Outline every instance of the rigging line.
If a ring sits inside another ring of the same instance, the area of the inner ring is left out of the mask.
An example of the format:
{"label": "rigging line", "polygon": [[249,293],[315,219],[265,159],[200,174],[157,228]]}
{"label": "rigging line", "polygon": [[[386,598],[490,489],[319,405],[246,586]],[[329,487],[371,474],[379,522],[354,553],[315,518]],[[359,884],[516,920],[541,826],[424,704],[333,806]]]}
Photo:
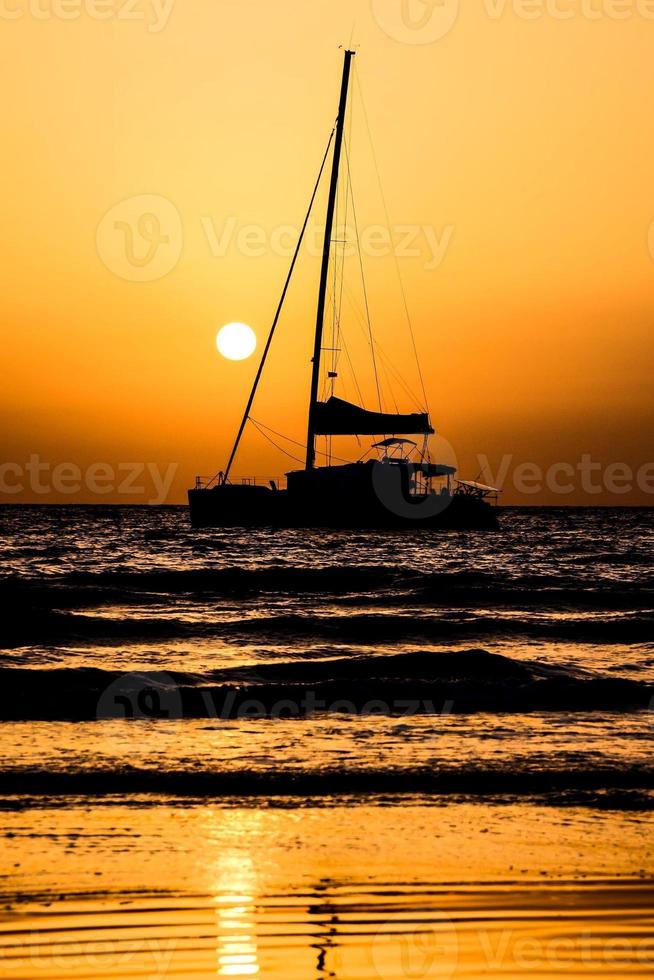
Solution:
{"label": "rigging line", "polygon": [[[290,442],[295,445],[303,449],[306,449],[306,444],[300,442],[287,436],[256,420],[251,417],[249,419],[253,424],[261,429],[265,429],[280,438]],[[333,457],[341,462],[346,463],[352,462],[349,460],[337,457]],[[317,450],[318,455],[328,456],[328,454]],[[300,462],[304,462],[304,460],[299,460]]]}
{"label": "rigging line", "polygon": [[[383,358],[378,362],[380,367],[379,386],[383,399],[387,395],[388,399],[394,407],[396,413],[400,413],[389,369],[394,370],[391,360],[385,356],[382,347],[375,337],[372,338],[374,346]],[[352,299],[350,290],[348,286],[347,293],[349,299],[355,316],[355,320],[360,328],[369,347],[370,347],[370,339],[366,336],[366,332],[360,312]],[[414,396],[408,391],[410,398],[419,405]],[[388,364],[384,363],[388,360]],[[402,381],[400,377],[400,385]]]}
{"label": "rigging line", "polygon": [[[393,374],[397,382],[411,401],[414,404],[423,412],[424,407],[414,393],[393,362],[391,358],[377,339],[373,338],[375,347],[383,361],[385,362]],[[346,287],[347,296],[355,315],[355,319],[365,338],[366,330],[362,315],[351,293],[349,287]],[[366,336],[366,341],[369,345],[369,340]]]}
{"label": "rigging line", "polygon": [[[320,400],[326,400],[329,395],[333,393],[333,382],[328,373],[323,373],[320,383]],[[326,311],[325,315],[327,319],[333,307],[335,300],[330,291],[331,287],[328,284],[325,309]],[[322,347],[321,350],[329,353],[332,357],[336,350],[337,344],[332,340],[332,347]],[[330,387],[332,388],[330,393]],[[330,386],[331,381],[332,385]]]}
{"label": "rigging line", "polygon": [[375,353],[373,341],[372,329],[368,299],[363,267],[354,195],[351,178],[349,156],[347,145],[345,146],[346,154],[347,172],[351,190],[352,208],[359,261],[368,327],[375,381],[376,386],[380,412],[383,412],[383,408],[379,383]]}
{"label": "rigging line", "polygon": [[392,379],[389,370],[389,365],[387,366],[384,359],[381,359],[381,367],[388,390],[390,394],[390,398],[393,404],[396,413],[399,414],[400,412],[395,395],[395,390],[392,383]]}
{"label": "rigging line", "polygon": [[[398,259],[395,249],[392,249],[397,276],[413,349],[424,402],[423,408],[428,412],[429,408],[424,379],[421,367],[412,323]],[[355,64],[355,76],[359,91],[362,108],[370,145],[387,226],[390,230],[390,221],[378,163],[376,155],[367,111],[363,95],[363,91],[359,73]]]}
{"label": "rigging line", "polygon": [[400,415],[400,410],[396,396],[395,388],[393,382],[392,374],[390,370],[390,364],[386,364],[385,358],[380,358],[381,365],[389,392],[396,413]]}
{"label": "rigging line", "polygon": [[[343,292],[345,280],[345,270],[350,192],[350,185],[348,181],[344,181],[345,207],[344,219],[342,230],[337,222],[343,207],[343,191],[339,182],[336,200],[336,237],[333,241],[333,285],[329,291],[327,308],[331,307],[332,340],[331,359],[331,371],[335,375],[338,370],[341,342],[344,338],[341,325]],[[335,395],[335,379],[327,373],[322,380],[321,397],[324,401],[329,394]],[[346,126],[346,153],[351,144],[353,122],[352,118],[353,108],[350,101]],[[357,390],[358,384],[351,361],[350,367]],[[340,255],[338,249],[339,243],[341,246]],[[329,443],[331,452],[331,437]],[[360,390],[359,397],[362,403]]]}
{"label": "rigging line", "polygon": [[[336,321],[337,337],[340,336],[341,330],[342,302],[343,286],[345,275],[345,267],[348,243],[348,221],[350,197],[350,186],[347,180],[340,184],[341,188],[341,207],[344,211],[342,229],[342,240],[340,262],[340,280],[338,284],[338,299],[335,288],[334,301],[338,308]],[[347,116],[345,126],[344,143],[346,154],[350,152],[352,141],[353,119],[353,104],[351,98],[346,108]],[[338,360],[338,353],[336,353],[334,371]],[[334,347],[339,346],[338,341]]]}
{"label": "rigging line", "polygon": [[344,338],[342,336],[341,341],[348,363],[359,400],[360,407],[363,407],[363,398],[357,377],[349,351]]}
{"label": "rigging line", "polygon": [[[380,355],[388,364],[396,379],[399,384],[410,399],[421,411],[424,411],[424,406],[416,396],[408,383],[394,363],[392,359],[378,340],[374,337],[374,344]],[[360,328],[365,336],[365,325],[363,321],[363,316],[353,295],[349,287],[346,287],[347,296]]]}
{"label": "rigging line", "polygon": [[421,404],[409,386],[399,372],[391,359],[380,345],[376,344],[382,362],[388,369],[395,378],[396,381],[412,403],[420,409],[422,409]]}
{"label": "rigging line", "polygon": [[[301,229],[297,244],[276,312],[268,336],[250,394],[234,444],[222,479],[222,483],[227,483],[229,475],[249,414],[263,370],[282,309],[301,247],[325,166],[328,158],[329,152],[336,130],[335,124],[329,136],[328,143],[311,197],[308,209]],[[218,474],[210,482],[209,486],[213,483]]]}
{"label": "rigging line", "polygon": [[[338,310],[336,340],[334,344],[333,372],[337,371],[339,359],[339,352],[335,349],[340,346],[340,339],[342,335],[342,329],[341,324],[343,293],[345,278],[346,243],[342,250],[340,287],[338,301]],[[345,198],[344,237],[346,240],[348,231],[348,223],[350,192],[350,182],[345,180]],[[353,103],[351,99],[349,107],[348,132],[346,142],[346,155],[351,150],[353,122]],[[332,383],[332,395],[334,392],[334,383]],[[333,300],[336,302],[336,295]]]}
{"label": "rigging line", "polygon": [[[333,256],[332,266],[333,276],[333,298],[331,322],[331,345],[332,349],[331,360],[333,364],[333,350],[336,346],[336,323],[337,313],[336,304],[338,261],[338,250],[337,241],[339,237],[338,216],[339,218],[339,189],[337,185],[335,200],[334,221],[335,235],[332,239],[330,246]],[[324,379],[325,385],[323,390],[326,391],[329,386],[329,373]]]}
{"label": "rigging line", "polygon": [[[320,382],[320,392],[319,394],[320,400],[325,400],[327,396],[327,391],[329,384],[328,374],[323,373]],[[333,310],[333,300],[331,292],[331,286],[328,282],[326,293],[325,310],[325,318],[328,318],[330,310]],[[333,324],[332,326],[332,340],[331,347],[334,348],[333,335]]]}
{"label": "rigging line", "polygon": [[252,418],[248,419],[254,424],[257,431],[276,449],[294,461],[302,464],[303,460],[295,456],[274,442]]}

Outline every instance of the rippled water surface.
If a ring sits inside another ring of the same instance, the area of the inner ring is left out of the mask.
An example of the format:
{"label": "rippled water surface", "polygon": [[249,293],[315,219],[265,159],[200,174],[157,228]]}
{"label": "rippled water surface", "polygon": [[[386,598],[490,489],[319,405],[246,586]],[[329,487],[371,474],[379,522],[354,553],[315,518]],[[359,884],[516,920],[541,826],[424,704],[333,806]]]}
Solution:
{"label": "rippled water surface", "polygon": [[246,976],[396,980],[420,977],[643,976],[654,973],[651,803],[654,676],[654,519],[651,511],[505,510],[497,533],[191,531],[184,508],[4,508],[0,509],[0,735],[0,901],[0,977]]}
{"label": "rippled water surface", "polygon": [[190,802],[182,808],[167,801],[134,798],[129,806],[115,801],[101,806],[70,798],[60,809],[38,803],[4,814],[6,833],[11,835],[13,891],[6,891],[4,913],[0,913],[0,971],[11,978],[261,976],[284,980],[334,977],[363,980],[414,980],[420,978],[647,976],[654,968],[654,889],[645,869],[651,866],[651,830],[642,814],[607,815],[584,809],[554,809],[522,804],[500,808],[478,803],[427,807],[409,797],[398,807],[373,798],[364,803],[341,799],[286,808]]}
{"label": "rippled water surface", "polygon": [[22,771],[27,788],[117,790],[138,772],[158,791],[205,792],[209,775],[241,790],[315,791],[319,774],[327,791],[355,789],[363,771],[371,789],[542,792],[647,790],[654,649],[653,515],[649,510],[506,510],[498,532],[371,532],[191,530],[184,508],[14,508],[1,510],[3,622],[0,710],[9,738],[0,776],[7,790],[19,786]]}

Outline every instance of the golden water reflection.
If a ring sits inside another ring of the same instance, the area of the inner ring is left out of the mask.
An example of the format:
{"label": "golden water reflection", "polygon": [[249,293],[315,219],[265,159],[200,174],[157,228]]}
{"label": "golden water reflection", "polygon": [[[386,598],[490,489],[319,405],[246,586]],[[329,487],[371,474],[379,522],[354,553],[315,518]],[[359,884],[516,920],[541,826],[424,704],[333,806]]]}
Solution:
{"label": "golden water reflection", "polygon": [[0,825],[10,846],[3,850],[0,882],[13,881],[17,895],[34,894],[29,903],[6,894],[0,914],[0,977],[6,980],[115,980],[129,976],[161,980],[221,977],[260,977],[269,980],[473,980],[481,975],[514,980],[568,976],[613,978],[654,974],[654,882],[644,869],[652,867],[651,817],[641,814],[506,805],[390,806],[271,807],[165,806],[156,807],[84,806],[0,813]]}
{"label": "golden water reflection", "polygon": [[218,906],[216,910],[218,943],[217,952],[218,974],[222,976],[252,976],[259,973],[258,951],[256,939],[253,896],[217,896],[216,901]]}

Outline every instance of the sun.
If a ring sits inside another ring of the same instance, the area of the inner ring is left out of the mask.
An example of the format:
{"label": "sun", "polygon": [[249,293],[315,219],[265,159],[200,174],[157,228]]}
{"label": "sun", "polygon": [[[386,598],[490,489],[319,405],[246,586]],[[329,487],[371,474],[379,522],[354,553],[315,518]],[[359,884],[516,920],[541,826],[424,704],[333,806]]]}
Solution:
{"label": "sun", "polygon": [[238,361],[247,359],[256,350],[257,338],[253,329],[246,324],[238,322],[232,322],[222,327],[218,332],[216,338],[216,345],[220,354],[229,360]]}

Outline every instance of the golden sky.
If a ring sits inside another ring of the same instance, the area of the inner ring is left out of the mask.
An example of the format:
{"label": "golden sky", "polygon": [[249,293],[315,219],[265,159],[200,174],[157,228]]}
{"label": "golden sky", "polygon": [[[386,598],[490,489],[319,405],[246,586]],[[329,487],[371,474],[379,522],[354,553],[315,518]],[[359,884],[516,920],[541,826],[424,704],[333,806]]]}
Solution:
{"label": "golden sky", "polygon": [[[150,480],[141,478],[141,492],[89,492],[85,474],[90,464],[150,464],[174,474],[166,500],[181,502],[196,473],[210,474],[223,467],[257,362],[230,363],[215,352],[216,329],[233,319],[250,323],[263,344],[286,273],[292,232],[301,222],[336,110],[343,43],[357,46],[350,152],[358,225],[367,236],[363,259],[375,335],[414,391],[419,391],[391,248],[374,236],[387,221],[374,167],[376,158],[423,368],[433,422],[469,478],[479,477],[481,453],[496,472],[506,454],[505,503],[652,503],[652,493],[636,489],[636,472],[651,460],[654,278],[654,140],[654,5],[644,0],[485,0],[460,6],[453,0],[194,0],[1,0],[3,84],[2,276],[3,380],[0,395],[6,440],[1,500],[139,501],[156,497]],[[303,441],[319,263],[311,244],[304,249],[253,416]],[[520,493],[513,470],[524,463],[575,467],[572,492]],[[294,465],[250,430],[234,473],[276,476]],[[607,465],[624,463],[634,472],[633,492],[585,493],[576,467],[588,456],[603,467],[595,476],[602,488]],[[356,256],[346,261],[350,296],[341,315],[354,352],[365,347],[354,308],[362,303]],[[82,470],[82,488],[73,492],[52,487],[51,470],[64,462]],[[49,492],[36,493],[24,468],[34,455],[51,468],[42,475]],[[362,363],[360,385],[372,397],[371,366]],[[366,109],[376,157],[371,152],[362,104]],[[319,197],[316,222],[323,220],[325,193]]]}

